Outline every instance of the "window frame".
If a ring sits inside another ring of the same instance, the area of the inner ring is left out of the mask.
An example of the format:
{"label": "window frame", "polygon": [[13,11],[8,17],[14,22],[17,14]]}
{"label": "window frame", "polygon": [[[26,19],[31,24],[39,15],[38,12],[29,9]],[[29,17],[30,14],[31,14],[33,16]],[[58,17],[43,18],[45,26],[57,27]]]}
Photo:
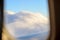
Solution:
{"label": "window frame", "polygon": [[55,26],[56,28],[55,19],[55,13],[54,4],[54,0],[48,0],[49,10],[50,22],[50,35],[48,39],[49,40],[55,40],[56,30]]}

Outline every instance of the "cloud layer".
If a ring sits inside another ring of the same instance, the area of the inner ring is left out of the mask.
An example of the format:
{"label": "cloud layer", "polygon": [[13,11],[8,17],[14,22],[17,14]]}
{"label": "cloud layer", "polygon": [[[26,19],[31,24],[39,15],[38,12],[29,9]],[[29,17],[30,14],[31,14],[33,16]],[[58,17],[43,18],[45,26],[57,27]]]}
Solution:
{"label": "cloud layer", "polygon": [[[28,35],[41,33],[46,32],[48,32],[50,28],[49,27],[49,18],[47,18],[40,13],[36,13],[28,11],[23,11],[16,13],[10,11],[6,11],[4,12],[5,14],[5,18],[4,22],[5,20],[5,25],[7,29],[10,33],[12,35],[16,37],[19,37]],[[14,15],[11,15],[12,14]]]}

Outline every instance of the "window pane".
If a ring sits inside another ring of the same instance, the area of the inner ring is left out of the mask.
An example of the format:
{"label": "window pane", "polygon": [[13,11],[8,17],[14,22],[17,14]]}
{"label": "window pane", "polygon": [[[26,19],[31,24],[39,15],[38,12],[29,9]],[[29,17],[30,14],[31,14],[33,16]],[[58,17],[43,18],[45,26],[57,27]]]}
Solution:
{"label": "window pane", "polygon": [[[6,26],[4,28],[5,30],[4,31],[5,31],[4,35],[5,34],[5,37],[4,38],[7,37],[7,39],[6,40],[8,39],[8,40],[14,39],[14,40],[47,40],[47,38],[49,37],[49,33],[50,33],[50,23],[49,22],[51,22],[49,21],[49,9],[48,9],[48,0],[5,0],[5,8],[4,8],[4,25]],[[7,31],[7,33],[6,32]],[[6,35],[6,34],[8,34]],[[9,36],[9,37],[8,37]]]}

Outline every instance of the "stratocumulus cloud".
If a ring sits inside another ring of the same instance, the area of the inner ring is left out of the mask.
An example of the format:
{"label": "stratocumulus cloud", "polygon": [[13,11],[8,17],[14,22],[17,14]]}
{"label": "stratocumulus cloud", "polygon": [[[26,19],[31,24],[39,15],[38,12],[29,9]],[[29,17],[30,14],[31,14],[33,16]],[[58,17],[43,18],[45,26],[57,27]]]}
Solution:
{"label": "stratocumulus cloud", "polygon": [[[49,31],[49,21],[47,17],[44,16],[41,13],[34,13],[34,12],[30,12],[30,11],[21,11],[22,12],[15,13],[10,11],[6,12],[5,14],[7,14],[8,13],[8,15],[5,16],[6,20],[5,21],[7,22],[5,26],[6,26],[7,30],[10,32],[11,35],[15,36],[15,37],[21,37],[21,36],[31,35],[31,34],[43,33],[43,32]],[[13,15],[11,15],[12,13]],[[9,17],[8,15],[10,15]],[[10,17],[10,18],[9,18]],[[7,21],[6,20],[7,20]],[[12,20],[12,21],[11,21]],[[10,21],[10,22],[9,21]],[[9,23],[8,23],[9,22]]]}

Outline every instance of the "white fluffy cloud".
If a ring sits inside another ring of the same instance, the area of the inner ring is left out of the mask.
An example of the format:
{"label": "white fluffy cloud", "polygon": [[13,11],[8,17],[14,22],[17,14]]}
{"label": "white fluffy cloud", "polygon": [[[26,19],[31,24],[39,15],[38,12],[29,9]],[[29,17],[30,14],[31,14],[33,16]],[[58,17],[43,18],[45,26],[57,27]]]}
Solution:
{"label": "white fluffy cloud", "polygon": [[12,15],[16,13],[14,12],[9,10],[5,11],[4,9],[4,13],[6,13],[10,15]]}
{"label": "white fluffy cloud", "polygon": [[[40,13],[35,13],[27,11],[22,11],[15,14],[14,12],[9,11],[4,14],[9,13],[9,14],[5,16],[6,19],[4,20],[7,22],[5,26],[6,26],[7,29],[11,34],[12,35],[17,37],[22,36],[28,35],[36,33],[40,33],[44,32],[49,31],[49,19],[44,16]],[[14,14],[15,15],[10,15],[10,14]],[[9,15],[11,16],[8,16]],[[6,21],[6,20],[7,20],[8,21]]]}

